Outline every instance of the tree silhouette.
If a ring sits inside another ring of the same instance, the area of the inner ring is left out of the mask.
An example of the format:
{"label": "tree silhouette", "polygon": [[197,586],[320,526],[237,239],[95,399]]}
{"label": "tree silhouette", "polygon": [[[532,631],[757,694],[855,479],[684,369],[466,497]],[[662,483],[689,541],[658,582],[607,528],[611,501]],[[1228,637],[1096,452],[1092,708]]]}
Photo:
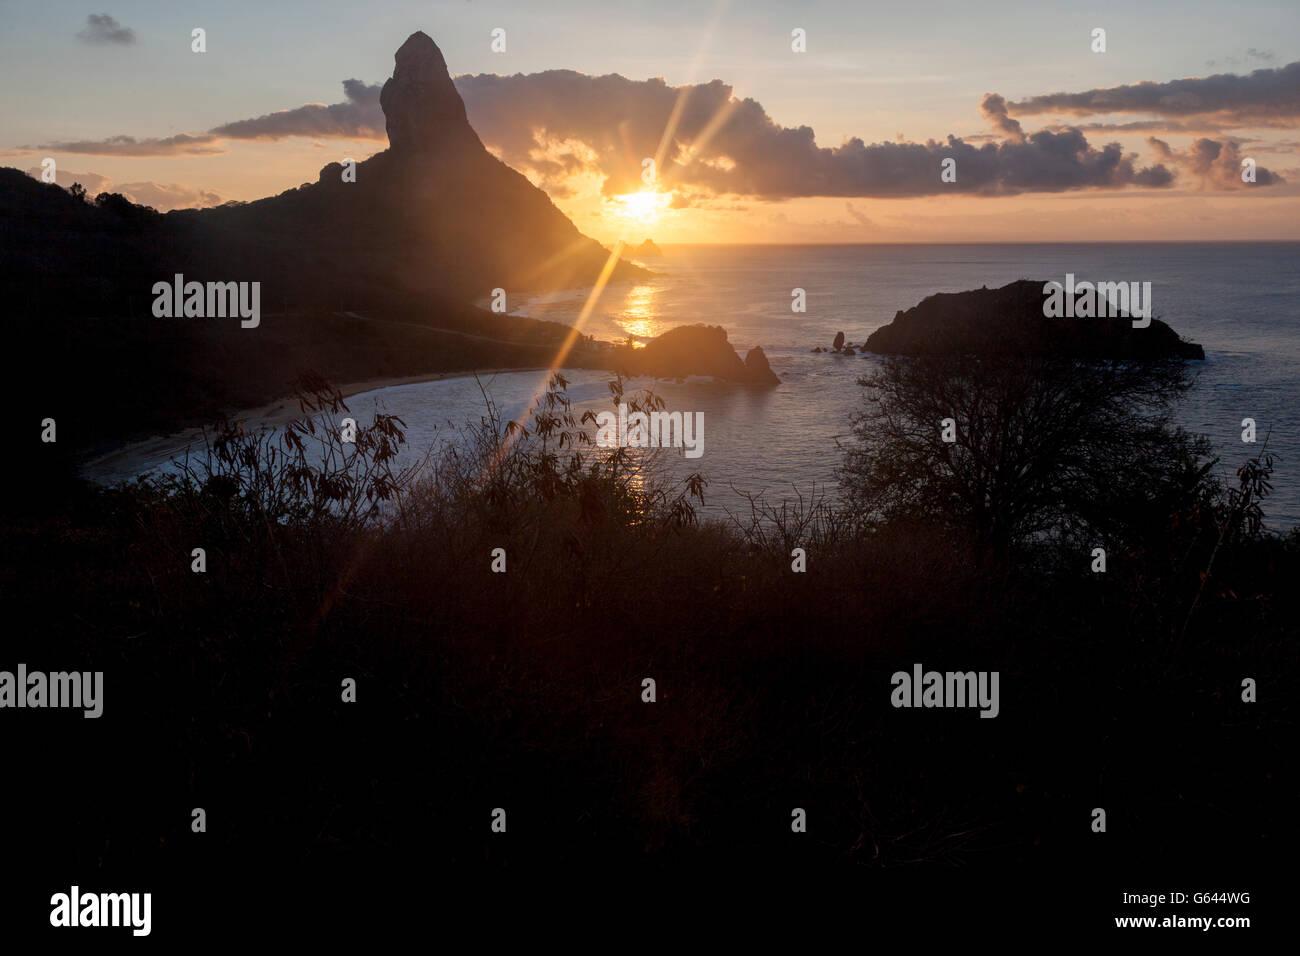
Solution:
{"label": "tree silhouette", "polygon": [[[870,525],[905,518],[937,520],[970,537],[980,551],[1000,556],[1032,537],[1049,532],[1132,545],[1134,537],[1156,527],[1200,489],[1206,471],[1187,467],[1209,451],[1206,443],[1171,425],[1172,404],[1191,384],[1182,362],[1078,362],[1039,356],[891,358],[858,382],[867,389],[866,410],[853,421],[856,444],[848,449],[841,474],[847,496],[857,515]],[[955,421],[955,441],[943,441],[943,420]]]}

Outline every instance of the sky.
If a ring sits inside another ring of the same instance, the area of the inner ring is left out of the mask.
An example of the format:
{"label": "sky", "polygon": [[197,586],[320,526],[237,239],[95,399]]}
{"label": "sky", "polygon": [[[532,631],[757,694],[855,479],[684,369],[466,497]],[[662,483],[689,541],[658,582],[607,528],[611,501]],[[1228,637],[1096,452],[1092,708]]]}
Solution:
{"label": "sky", "polygon": [[[39,174],[43,158],[55,159],[60,184],[120,192],[161,209],[254,199],[314,180],[325,163],[366,157],[387,147],[377,95],[403,39],[421,29],[440,46],[484,145],[547,191],[582,231],[604,242],[916,242],[1300,239],[1300,3],[1174,3],[927,3],[560,0],[545,3],[423,2],[106,2],[106,6],[0,0],[0,163]],[[207,52],[192,52],[191,31],[205,30]],[[1254,160],[1255,183],[1240,181],[1245,159]],[[953,159],[955,182],[942,181],[943,160]],[[656,159],[652,185],[641,178],[647,158]],[[1096,28],[1105,29],[1105,52],[1094,51]]]}

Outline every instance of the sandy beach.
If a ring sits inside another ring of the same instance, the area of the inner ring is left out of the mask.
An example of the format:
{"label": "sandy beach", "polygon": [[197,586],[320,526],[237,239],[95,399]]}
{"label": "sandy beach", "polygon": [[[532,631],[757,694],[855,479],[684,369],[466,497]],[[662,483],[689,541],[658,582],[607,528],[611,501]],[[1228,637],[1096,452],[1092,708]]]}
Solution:
{"label": "sandy beach", "polygon": [[[518,367],[434,373],[399,377],[369,379],[340,386],[339,390],[345,399],[379,389],[390,387],[451,379],[519,372],[544,371],[541,367]],[[244,421],[253,427],[282,425],[302,416],[302,412],[295,400],[287,397],[257,408],[243,411],[232,417]],[[198,435],[202,429],[190,429]]]}
{"label": "sandy beach", "polygon": [[[130,442],[121,447],[82,462],[81,469],[84,474],[111,471],[126,461],[154,462],[167,459],[193,445],[203,443],[203,427],[193,427],[175,432]],[[545,371],[541,366],[499,368],[433,373],[396,377],[368,379],[338,386],[345,399],[383,388],[450,379],[518,372]],[[242,421],[250,430],[283,425],[304,415],[295,399],[287,396],[265,405],[240,411],[229,416],[232,421]]]}

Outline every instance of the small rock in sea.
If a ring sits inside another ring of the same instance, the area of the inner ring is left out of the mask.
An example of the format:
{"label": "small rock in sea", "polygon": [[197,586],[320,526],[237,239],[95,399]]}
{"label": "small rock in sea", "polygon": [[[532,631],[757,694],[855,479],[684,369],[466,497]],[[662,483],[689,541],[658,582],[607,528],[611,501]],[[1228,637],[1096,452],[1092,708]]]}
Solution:
{"label": "small rock in sea", "polygon": [[745,368],[749,381],[756,384],[780,384],[780,379],[771,369],[763,349],[759,346],[755,346],[747,354],[744,361]]}

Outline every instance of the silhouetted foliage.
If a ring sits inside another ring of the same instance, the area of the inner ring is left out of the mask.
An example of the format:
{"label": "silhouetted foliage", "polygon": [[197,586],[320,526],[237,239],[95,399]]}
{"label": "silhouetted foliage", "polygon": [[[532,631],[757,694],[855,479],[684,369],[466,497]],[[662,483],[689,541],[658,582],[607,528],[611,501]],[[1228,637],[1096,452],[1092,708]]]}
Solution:
{"label": "silhouetted foliage", "polygon": [[[877,525],[900,519],[931,518],[969,535],[979,548],[1000,557],[1038,535],[1053,534],[1133,547],[1154,518],[1162,533],[1167,516],[1197,494],[1205,475],[1198,463],[1209,447],[1172,424],[1172,407],[1191,384],[1182,362],[1079,362],[1039,356],[951,356],[888,359],[860,382],[866,390],[866,408],[853,422],[856,443],[847,449],[841,478],[851,506],[865,523]],[[955,442],[942,441],[943,420],[955,421]]]}
{"label": "silhouetted foliage", "polygon": [[[1241,714],[1240,677],[1266,674],[1272,696],[1295,684],[1300,539],[1227,534],[1182,641],[1177,639],[1231,500],[1207,494],[1162,519],[1173,532],[1117,556],[1108,575],[1088,575],[1071,540],[1051,540],[1063,558],[991,577],[957,529],[930,515],[868,527],[815,494],[792,504],[762,505],[735,529],[690,517],[703,479],[661,486],[643,456],[590,446],[558,376],[516,423],[488,404],[479,425],[440,445],[416,475],[389,481],[404,427],[395,419],[361,428],[357,447],[337,447],[338,393],[317,375],[299,377],[305,416],[278,439],[227,423],[179,478],[88,491],[63,510],[0,525],[8,566],[1,583],[12,661],[70,661],[107,670],[111,727],[141,753],[129,780],[85,798],[84,780],[120,776],[122,752],[38,714],[9,739],[9,761],[24,770],[25,824],[9,836],[17,851],[101,874],[103,882],[175,872],[185,883],[251,873],[339,880],[419,860],[469,869],[621,859],[890,868],[912,865],[1050,867],[1088,876],[1086,808],[1100,779],[1124,781],[1128,823],[1107,836],[1105,864],[1127,872],[1147,860],[1251,863],[1287,834],[1291,792],[1278,786],[1295,726],[1282,704]],[[965,714],[921,715],[888,707],[891,672],[915,660],[1000,670],[1013,695],[995,723]],[[528,814],[508,840],[492,839],[482,808],[505,804]],[[816,794],[816,840],[792,839],[784,820]],[[220,806],[221,825],[194,841],[183,809]],[[1268,478],[1262,455],[1235,513],[1246,517]],[[1205,490],[1203,466],[1185,466],[1161,484]],[[339,679],[357,676],[361,705],[339,703]],[[659,679],[660,704],[640,702],[640,680]],[[806,548],[810,573],[791,573],[790,547]],[[1187,843],[1190,827],[1211,827],[1219,843]],[[610,398],[653,407],[614,381]],[[189,570],[193,547],[206,548],[207,573]],[[489,569],[495,548],[507,552],[508,573]]]}

